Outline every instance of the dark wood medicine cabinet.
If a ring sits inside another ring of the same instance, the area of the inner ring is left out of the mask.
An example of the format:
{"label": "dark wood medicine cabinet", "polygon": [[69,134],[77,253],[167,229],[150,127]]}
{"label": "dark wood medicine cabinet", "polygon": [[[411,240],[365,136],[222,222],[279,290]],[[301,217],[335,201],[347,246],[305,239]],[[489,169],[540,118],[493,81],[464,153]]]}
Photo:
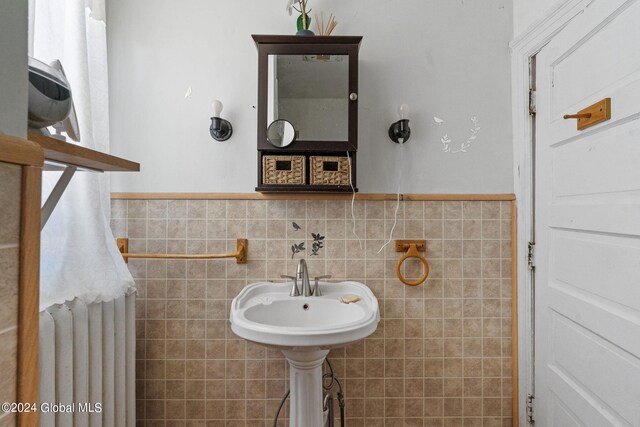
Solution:
{"label": "dark wood medicine cabinet", "polygon": [[358,54],[362,36],[316,36],[252,35],[258,50],[258,118],[257,123],[258,181],[257,192],[346,192],[357,191],[356,178],[356,157],[358,145]]}

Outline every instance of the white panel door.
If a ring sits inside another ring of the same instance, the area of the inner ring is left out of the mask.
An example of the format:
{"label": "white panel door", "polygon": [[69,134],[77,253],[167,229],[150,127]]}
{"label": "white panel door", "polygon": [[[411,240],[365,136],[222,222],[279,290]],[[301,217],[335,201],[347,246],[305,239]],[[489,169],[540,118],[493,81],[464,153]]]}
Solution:
{"label": "white panel door", "polygon": [[[537,55],[537,77],[538,109],[536,131],[536,271],[535,420],[538,427],[605,426],[640,427],[640,1],[595,0]],[[572,114],[606,97],[611,97],[612,119],[582,131],[576,131],[576,120],[563,120],[563,114]]]}

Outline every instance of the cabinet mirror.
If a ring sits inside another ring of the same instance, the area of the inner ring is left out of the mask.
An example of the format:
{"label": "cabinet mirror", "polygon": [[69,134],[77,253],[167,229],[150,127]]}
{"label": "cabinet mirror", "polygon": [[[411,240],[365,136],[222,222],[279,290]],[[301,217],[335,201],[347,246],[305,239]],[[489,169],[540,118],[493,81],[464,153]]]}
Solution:
{"label": "cabinet mirror", "polygon": [[[285,120],[293,125],[297,141],[328,141],[347,142],[349,138],[349,66],[348,55],[293,55],[269,54],[268,59],[268,88],[267,121],[270,125],[279,120]],[[271,134],[268,141],[272,142]]]}

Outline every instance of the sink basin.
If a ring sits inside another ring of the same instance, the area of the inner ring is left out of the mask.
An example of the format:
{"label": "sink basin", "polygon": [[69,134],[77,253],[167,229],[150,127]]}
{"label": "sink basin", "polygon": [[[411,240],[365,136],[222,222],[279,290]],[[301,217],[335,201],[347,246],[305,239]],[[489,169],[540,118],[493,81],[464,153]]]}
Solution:
{"label": "sink basin", "polygon": [[[344,345],[364,338],[374,332],[380,319],[378,301],[369,288],[358,282],[347,281],[339,283],[320,283],[321,297],[294,297],[288,296],[293,283],[277,283],[263,282],[247,285],[232,302],[230,319],[232,330],[239,336],[248,340],[266,345],[292,349],[300,347],[312,347],[327,349]],[[341,303],[340,297],[347,294],[355,294],[361,299],[357,302],[349,304]]]}
{"label": "sink basin", "polygon": [[[268,346],[274,346],[281,349],[290,366],[290,427],[323,427],[322,365],[330,349],[363,339],[374,332],[380,319],[378,301],[369,288],[359,282],[347,281],[339,283],[320,283],[321,296],[301,297],[290,297],[292,282],[275,284],[268,282],[255,283],[244,288],[232,302],[230,317],[232,332],[245,339]],[[349,294],[358,295],[359,301],[348,304],[342,303],[340,297]]]}

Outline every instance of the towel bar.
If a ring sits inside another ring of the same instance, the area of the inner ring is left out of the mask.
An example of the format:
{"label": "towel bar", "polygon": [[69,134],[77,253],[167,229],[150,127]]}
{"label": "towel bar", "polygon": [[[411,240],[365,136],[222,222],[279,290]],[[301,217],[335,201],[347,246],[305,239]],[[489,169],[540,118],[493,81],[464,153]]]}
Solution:
{"label": "towel bar", "polygon": [[130,258],[139,259],[213,259],[236,258],[236,264],[247,264],[248,243],[248,239],[237,239],[236,252],[227,254],[134,254],[128,253],[128,238],[117,238],[117,244],[118,248],[127,263]]}

